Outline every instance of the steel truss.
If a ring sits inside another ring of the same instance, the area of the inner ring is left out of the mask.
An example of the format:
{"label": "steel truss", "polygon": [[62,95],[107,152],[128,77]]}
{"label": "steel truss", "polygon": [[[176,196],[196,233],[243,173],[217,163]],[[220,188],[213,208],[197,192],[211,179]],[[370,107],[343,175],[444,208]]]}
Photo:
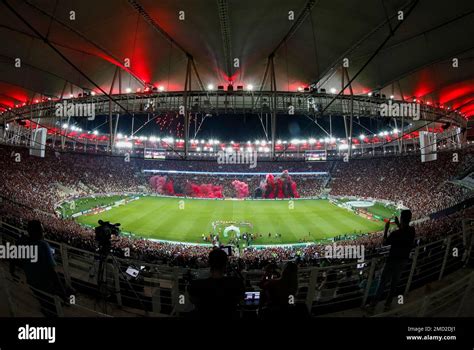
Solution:
{"label": "steel truss", "polygon": [[[251,114],[271,116],[270,131],[272,150],[272,156],[275,156],[275,143],[276,127],[278,116],[287,115],[303,115],[310,118],[319,126],[318,119],[324,117],[343,117],[347,142],[351,144],[354,118],[381,118],[395,122],[395,126],[406,125],[411,122],[415,125],[435,123],[448,123],[465,129],[468,121],[456,112],[430,105],[420,104],[420,120],[403,116],[381,117],[380,113],[382,104],[407,102],[367,96],[354,95],[349,87],[349,95],[340,95],[312,92],[292,92],[276,91],[272,59],[269,60],[270,91],[246,91],[242,90],[230,91],[190,91],[192,70],[200,81],[192,57],[188,57],[188,66],[185,85],[186,91],[141,93],[121,93],[113,95],[113,99],[120,104],[113,103],[109,97],[101,95],[41,102],[12,109],[0,114],[0,122],[14,125],[13,121],[41,119],[42,123],[51,125],[58,121],[65,120],[56,116],[57,103],[94,104],[96,116],[108,116],[110,142],[108,150],[112,151],[119,120],[130,116],[149,114],[154,116],[164,113],[184,114],[185,122],[185,144],[189,145],[191,117],[194,117],[194,138],[196,138],[205,119],[210,115],[240,115]],[[112,86],[118,81],[121,91],[120,72],[116,70]],[[141,128],[136,127],[132,133],[138,132]],[[188,154],[189,149],[185,149],[185,158]],[[349,80],[348,73],[344,72],[347,80]],[[332,137],[332,127],[328,134]],[[399,148],[401,153],[402,148],[400,143]],[[127,114],[121,106],[125,107]]]}
{"label": "steel truss", "polygon": [[[352,108],[353,117],[384,118],[402,120],[409,122],[411,118],[400,116],[380,117],[381,103],[388,103],[389,99],[356,95],[343,95],[336,97],[332,94],[322,93],[271,91],[180,91],[176,92],[113,94],[114,101],[118,101],[131,113],[137,114],[173,112],[179,113],[181,107],[188,107],[190,114],[200,113],[216,115],[235,115],[272,113],[272,107],[276,115],[289,115],[290,106],[294,108],[294,115],[310,115],[322,117],[321,111],[335,98],[335,101],[324,111],[324,116],[350,116]],[[63,103],[62,99],[18,107],[4,112],[0,116],[0,122],[10,122],[16,120],[32,120],[36,118],[46,118],[60,119],[55,115],[57,103]],[[420,103],[420,121],[444,123],[449,123],[465,128],[467,121],[461,115],[455,112]],[[67,99],[67,103],[82,104],[95,104],[95,115],[127,115],[118,105],[111,103],[107,96],[95,96]],[[392,103],[407,103],[404,101],[392,100]],[[275,105],[271,102],[275,98]]]}

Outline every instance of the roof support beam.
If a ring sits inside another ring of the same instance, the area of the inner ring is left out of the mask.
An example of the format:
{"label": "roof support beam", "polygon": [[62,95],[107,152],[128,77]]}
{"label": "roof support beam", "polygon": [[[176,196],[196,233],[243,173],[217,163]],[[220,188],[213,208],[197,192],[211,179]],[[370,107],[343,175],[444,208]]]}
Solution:
{"label": "roof support beam", "polygon": [[[114,59],[117,63],[121,63],[123,61],[116,57],[109,51],[92,40],[87,37],[76,29],[59,20],[54,14],[49,13],[28,1],[25,1],[26,4],[38,11],[49,18],[50,20],[55,22],[59,24],[63,27],[77,35],[81,38],[100,50],[110,57]],[[122,64],[120,68],[130,74],[135,79],[143,86],[146,86],[145,82],[132,71],[130,69],[126,69]],[[56,45],[60,46],[52,41],[50,42]]]}
{"label": "roof support beam", "polygon": [[16,101],[15,104],[19,103],[20,104],[24,102],[24,101],[19,100],[16,98],[8,94],[2,93],[0,93],[0,97],[1,96],[5,97],[10,100]]}
{"label": "roof support beam", "polygon": [[188,57],[187,63],[185,83],[184,98],[184,158],[186,159],[188,155],[189,131],[190,118],[189,117],[190,106],[188,94],[191,90],[192,74],[191,75],[192,69],[192,58]]}
{"label": "roof support beam", "polygon": [[87,75],[76,65],[69,59],[59,50],[45,37],[29,22],[14,8],[11,5],[7,0],[1,0],[7,8],[22,22],[32,31],[45,42],[46,45],[48,46],[67,63],[73,68],[101,92],[110,100],[120,107],[125,113],[130,114],[127,109],[118,102],[95,82]]}
{"label": "roof support beam", "polygon": [[[41,74],[46,74],[65,81],[65,82],[75,86],[81,89],[83,89],[81,87],[69,81],[65,78],[56,74],[42,69],[34,65],[28,63],[22,62],[22,65],[25,67],[32,68],[30,69],[43,73]],[[43,94],[37,91],[32,90],[22,85],[18,85],[10,83],[5,81],[7,84],[18,86],[22,88],[33,92],[36,94],[44,95],[44,92]],[[6,55],[0,55],[0,59],[4,59],[9,61],[13,61],[15,57],[4,56]]]}
{"label": "roof support beam", "polygon": [[273,55],[270,59],[271,67],[270,76],[271,80],[270,83],[272,93],[271,112],[271,153],[272,159],[275,159],[276,129],[277,125],[276,111],[277,109],[277,101],[276,90],[277,92],[276,78],[274,62]]}
{"label": "roof support beam", "polygon": [[196,67],[194,61],[192,54],[189,52],[180,44],[157,23],[148,13],[145,9],[138,1],[134,0],[128,0],[128,2],[142,17],[146,22],[152,26],[154,30],[164,37],[170,44],[178,48],[188,59],[188,65],[190,59],[199,83],[202,90],[205,90]]}
{"label": "roof support beam", "polygon": [[[437,58],[427,63],[421,64],[389,81],[380,83],[383,88],[396,81],[399,81],[426,68],[439,64],[445,63],[451,61],[453,57],[459,57],[460,63],[461,65],[461,61],[468,61],[473,59],[470,57],[461,58],[460,56],[469,54],[469,52],[473,50],[474,46],[454,52],[441,58]],[[424,96],[438,92],[441,89],[438,89],[427,92]]]}
{"label": "roof support beam", "polygon": [[[400,153],[403,153],[404,149],[404,137],[403,139],[404,133],[404,116],[402,116],[401,126],[401,130],[402,136],[400,139],[399,145],[400,149]],[[405,98],[401,87],[400,80],[397,80],[397,84],[399,89],[399,92],[401,96],[401,100],[404,102],[405,102]],[[393,87],[393,84],[392,85]]]}
{"label": "roof support beam", "polygon": [[192,56],[188,51],[171,37],[157,22],[153,19],[139,2],[135,0],[128,0],[128,3],[141,15],[143,19],[153,27],[153,29],[163,36],[166,40],[183,52],[187,56]]}
{"label": "roof support beam", "polygon": [[408,8],[405,13],[405,17],[403,21],[399,21],[392,31],[391,31],[383,41],[374,51],[369,58],[365,63],[355,74],[341,90],[337,95],[335,95],[322,111],[321,114],[323,114],[336,100],[339,96],[343,94],[343,92],[362,72],[377,55],[391,38],[393,37],[403,22],[407,21],[408,18],[412,12],[419,2],[419,0],[413,0]]}
{"label": "roof support beam", "polygon": [[[343,58],[347,57],[356,49],[372,36],[380,30],[387,25],[388,21],[389,21],[397,17],[397,13],[395,13],[387,19],[389,20],[385,19],[382,23],[379,24],[359,40],[336,59],[329,65],[327,67],[316,79],[311,85],[316,86],[318,82],[326,76],[332,71],[339,65]],[[405,8],[413,2],[409,0],[401,8]]]}
{"label": "roof support beam", "polygon": [[276,53],[283,45],[286,41],[290,39],[292,35],[294,35],[297,30],[311,12],[312,9],[316,3],[316,0],[308,0],[302,11],[291,28],[290,28],[288,32],[272,51],[268,57],[267,63],[264,75],[261,84],[260,91],[263,91],[265,85],[269,67],[273,64],[273,59]]}
{"label": "roof support beam", "polygon": [[[346,120],[347,118],[344,114],[344,117],[343,117],[346,134],[347,145],[348,145],[347,159],[348,161],[351,157],[352,153],[352,143],[353,121],[353,112],[354,108],[353,93],[352,85],[349,82],[349,89],[351,98],[350,101],[350,107],[349,126],[347,126]],[[344,90],[344,76],[346,76],[347,80],[350,82],[349,76],[347,68],[343,67],[342,70],[342,79],[341,79],[343,87],[342,87]]]}
{"label": "roof support beam", "polygon": [[232,49],[231,40],[231,35],[228,6],[227,0],[217,0],[218,9],[220,26],[221,33],[224,52],[225,67],[225,71],[228,79],[232,77],[233,73],[232,68],[232,58],[231,53]]}
{"label": "roof support beam", "polygon": [[[112,154],[113,152],[115,138],[113,124],[112,103],[111,99],[110,101],[109,99],[109,114],[108,118],[109,126],[109,150]],[[115,70],[113,78],[111,83],[110,88],[109,94],[112,95],[113,94],[113,90],[117,76],[119,71],[119,67],[118,66]]]}
{"label": "roof support beam", "polygon": [[271,52],[269,56],[275,55],[276,53],[284,43],[292,37],[304,21],[311,13],[312,8],[313,8],[316,3],[316,0],[308,0],[303,9],[288,32],[283,38],[277,45],[273,51]]}

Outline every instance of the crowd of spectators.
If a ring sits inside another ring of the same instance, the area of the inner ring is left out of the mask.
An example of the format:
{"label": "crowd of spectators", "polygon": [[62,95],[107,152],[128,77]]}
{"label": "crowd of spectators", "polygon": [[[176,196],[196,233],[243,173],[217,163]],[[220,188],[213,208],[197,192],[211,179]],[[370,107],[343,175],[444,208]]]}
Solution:
{"label": "crowd of spectators", "polygon": [[[114,252],[117,256],[130,258],[151,263],[197,268],[207,266],[207,256],[212,247],[204,245],[193,245],[162,242],[121,236],[112,239]],[[98,245],[94,240],[94,234],[93,230],[81,226],[72,220],[62,220],[53,215],[31,210],[11,203],[3,203],[0,213],[2,220],[18,227],[25,227],[29,220],[38,219],[42,222],[48,239],[65,243],[71,246],[85,250],[96,251]],[[325,244],[333,244],[329,241],[324,244],[312,244],[297,246],[278,246],[263,248],[248,247],[230,259],[235,265],[248,270],[261,268],[269,264],[292,260],[297,260],[300,266],[323,266],[334,263],[338,264],[342,261],[325,258]],[[438,240],[462,230],[462,218],[474,214],[474,210],[470,209],[434,220],[428,220],[415,224],[417,236],[416,241],[419,245]],[[382,248],[382,231],[360,235],[337,241],[337,245],[364,245],[366,258],[379,253]]]}
{"label": "crowd of spectators", "polygon": [[[0,187],[3,199],[0,209],[1,219],[23,227],[28,220],[39,219],[44,225],[47,238],[91,251],[96,248],[93,231],[80,225],[73,221],[59,218],[54,211],[54,204],[70,196],[83,196],[99,192],[140,192],[149,191],[148,180],[141,172],[146,161],[132,160],[130,165],[121,158],[75,154],[49,154],[43,159],[29,156],[24,149],[2,148],[0,152],[0,165],[5,169]],[[461,166],[465,167],[463,160],[467,153],[460,151],[458,163],[453,162],[450,154],[440,154],[437,162],[423,163],[410,156],[403,157],[339,162],[331,169],[333,179],[329,185],[332,194],[386,199],[403,204],[413,209],[415,216],[419,217],[455,204],[473,193],[447,182],[455,176]],[[115,253],[122,257],[126,248],[130,248],[131,258],[152,262],[194,267],[205,266],[210,247],[158,242],[121,236],[114,240]],[[322,264],[327,260],[323,258],[323,245],[312,244],[305,247],[276,247],[261,249],[249,248],[230,260],[251,268],[257,268],[271,262],[297,259],[301,265]],[[459,214],[435,220],[428,220],[417,225],[417,240],[421,243],[440,238],[460,230]],[[234,192],[231,183],[235,179],[248,181],[250,189],[258,186],[263,176],[244,176],[225,177],[202,175],[172,175],[177,182],[190,180],[203,183],[212,181],[223,186],[225,195],[231,196]],[[318,195],[327,179],[304,175],[298,177],[298,191],[303,198]],[[382,244],[382,233],[372,233],[337,242],[340,244],[363,244],[367,254],[375,254]],[[307,163],[287,163],[266,163],[265,172],[271,168],[276,171],[289,168],[301,171],[308,167]],[[169,165],[171,171],[190,166],[184,161],[171,161],[158,164]],[[211,170],[202,162],[192,162],[193,170],[215,171],[215,162]],[[321,169],[329,169],[329,165],[317,166]],[[263,167],[254,171],[264,171]]]}
{"label": "crowd of spectators", "polygon": [[473,191],[448,182],[461,172],[466,163],[472,162],[472,149],[457,150],[458,157],[453,157],[452,152],[446,153],[440,152],[436,161],[422,163],[418,156],[407,156],[366,159],[355,159],[348,162],[338,162],[331,173],[332,179],[330,186],[332,195],[339,196],[354,196],[362,198],[383,199],[398,203],[411,209],[416,219],[451,206],[473,196]]}
{"label": "crowd of spectators", "polygon": [[129,167],[111,157],[89,157],[73,154],[61,155],[52,153],[48,153],[45,158],[30,157],[25,149],[7,149],[3,148],[0,152],[0,167],[5,170],[3,174],[3,180],[0,184],[0,192],[2,196],[14,202],[22,204],[47,212],[54,212],[54,205],[59,201],[72,196],[83,196],[94,193],[127,192],[139,192],[146,191],[146,182],[133,167]]}

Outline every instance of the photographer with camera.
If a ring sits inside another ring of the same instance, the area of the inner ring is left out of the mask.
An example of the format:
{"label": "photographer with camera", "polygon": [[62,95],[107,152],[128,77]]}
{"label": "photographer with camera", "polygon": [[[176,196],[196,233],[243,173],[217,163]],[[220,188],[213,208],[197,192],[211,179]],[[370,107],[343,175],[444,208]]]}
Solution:
{"label": "photographer with camera", "polygon": [[385,302],[385,306],[384,310],[387,311],[390,309],[393,298],[397,290],[398,283],[403,269],[408,262],[410,253],[414,245],[415,234],[415,228],[409,225],[413,214],[410,210],[402,210],[400,216],[400,220],[396,217],[394,217],[394,222],[398,228],[388,235],[391,220],[386,221],[383,239],[383,244],[391,246],[390,251],[383,270],[380,283],[375,297],[370,306],[373,311],[383,292],[386,284],[390,281],[390,288],[389,293]]}

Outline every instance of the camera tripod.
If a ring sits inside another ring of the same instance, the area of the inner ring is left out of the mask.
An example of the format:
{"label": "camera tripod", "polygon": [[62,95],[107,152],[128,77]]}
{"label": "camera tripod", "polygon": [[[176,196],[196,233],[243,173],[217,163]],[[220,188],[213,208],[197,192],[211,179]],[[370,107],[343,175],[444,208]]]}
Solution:
{"label": "camera tripod", "polygon": [[111,248],[103,247],[99,247],[99,264],[97,272],[97,288],[99,295],[99,301],[103,301],[103,307],[102,309],[104,314],[107,314],[107,306],[108,300],[112,295],[117,296],[120,292],[120,282],[112,287],[109,288],[108,278],[107,273],[107,267],[110,257],[112,265],[118,270],[119,275],[121,275],[123,280],[127,283],[128,288],[132,291],[144,311],[148,312],[145,307],[143,301],[134,288],[124,272],[120,268],[120,263],[114,255],[109,252]]}

